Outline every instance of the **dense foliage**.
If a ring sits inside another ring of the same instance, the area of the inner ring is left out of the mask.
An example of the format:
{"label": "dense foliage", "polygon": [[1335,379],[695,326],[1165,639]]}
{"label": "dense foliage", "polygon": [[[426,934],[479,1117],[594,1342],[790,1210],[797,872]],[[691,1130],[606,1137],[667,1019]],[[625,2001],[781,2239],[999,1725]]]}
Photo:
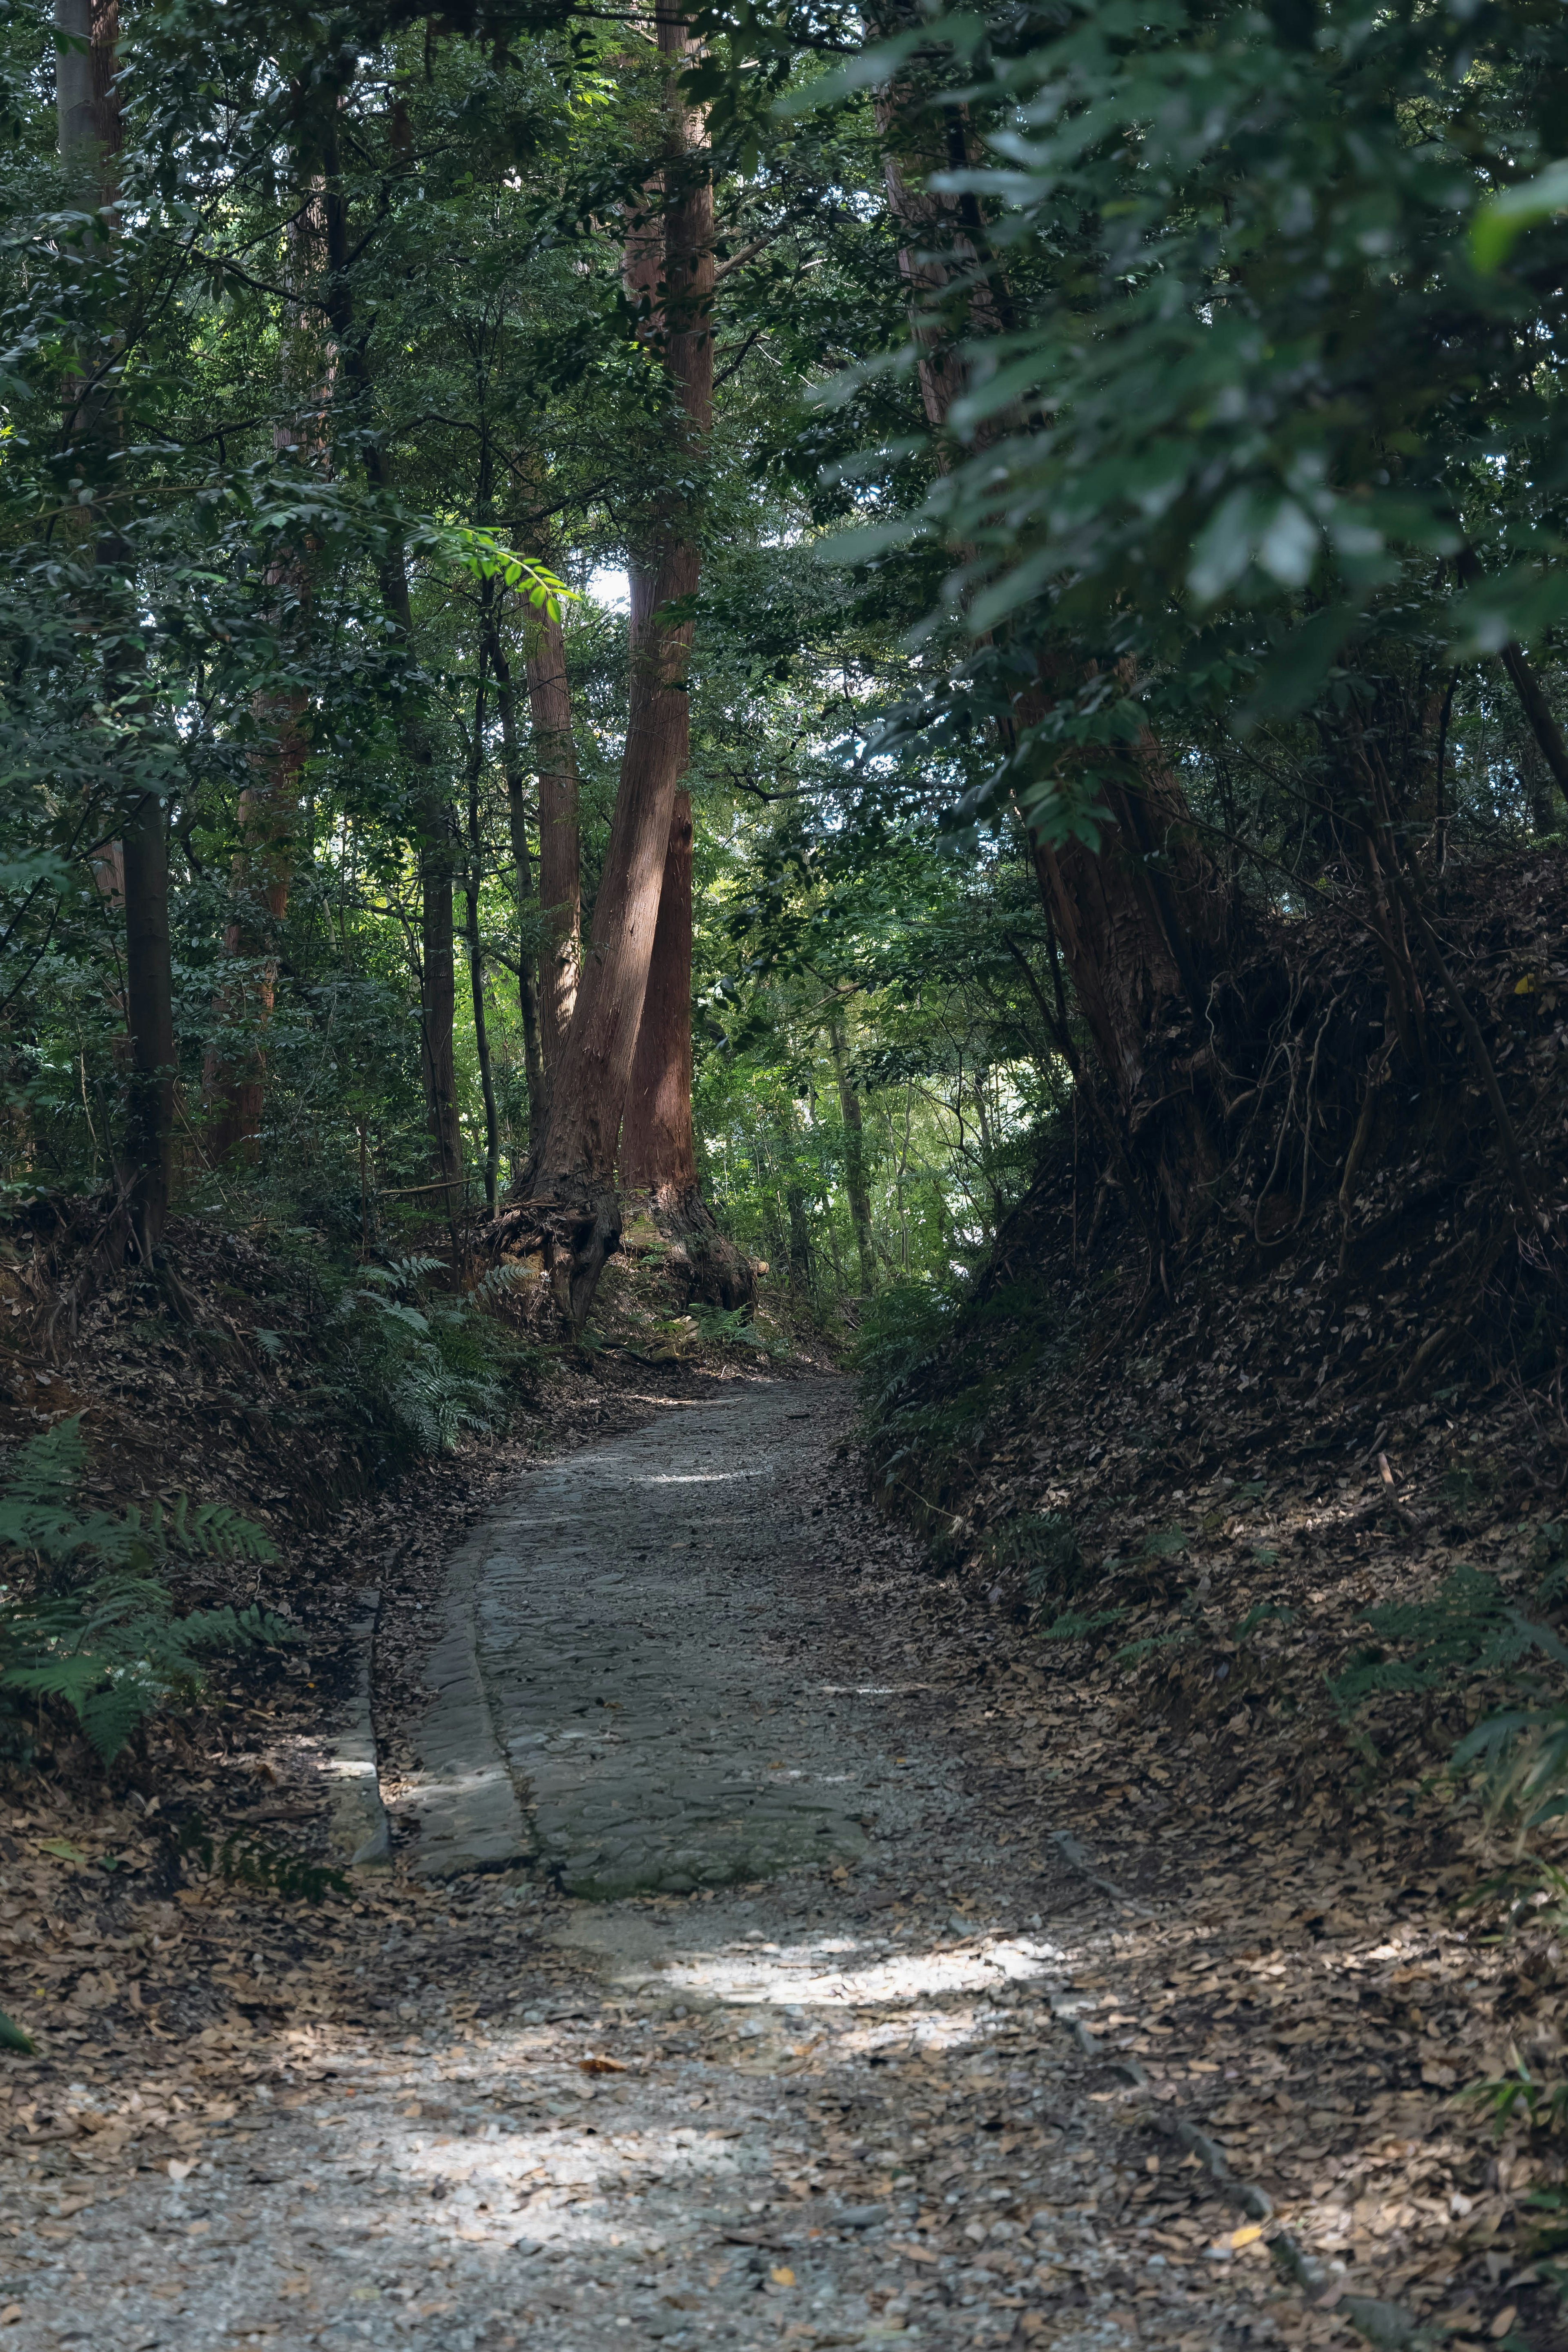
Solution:
{"label": "dense foliage", "polygon": [[[716,204],[715,422],[689,483],[704,551],[690,688],[696,848],[694,1105],[704,1185],[732,1237],[824,1310],[847,1309],[893,1277],[966,1281],[1028,1181],[1041,1130],[1091,1120],[1091,1036],[1036,880],[1037,845],[1100,837],[1106,778],[1151,741],[1247,933],[1331,901],[1407,941],[1378,860],[1423,887],[1558,830],[1564,755],[1555,725],[1563,451],[1557,390],[1563,239],[1549,163],[1563,137],[1563,34],[1542,9],[1298,6],[707,16],[688,67]],[[421,1061],[434,835],[457,893],[456,1084],[470,1212],[522,1173],[531,1143],[526,980],[540,954],[538,749],[503,695],[562,611],[590,920],[627,719],[625,559],[670,461],[657,353],[624,266],[626,220],[652,203],[664,80],[647,28],[562,9],[435,20],[144,4],[119,22],[113,173],[89,185],[56,116],[57,63],[71,47],[37,6],[17,11],[7,68],[3,306],[5,694],[0,705],[5,1178],[12,1200],[121,1183],[139,1082],[127,1066],[124,836],[155,803],[169,824],[176,1202],[205,1215],[311,1223],[359,1255],[458,1202],[433,1185]],[[237,1070],[262,1097],[243,1150],[222,1129]]]}

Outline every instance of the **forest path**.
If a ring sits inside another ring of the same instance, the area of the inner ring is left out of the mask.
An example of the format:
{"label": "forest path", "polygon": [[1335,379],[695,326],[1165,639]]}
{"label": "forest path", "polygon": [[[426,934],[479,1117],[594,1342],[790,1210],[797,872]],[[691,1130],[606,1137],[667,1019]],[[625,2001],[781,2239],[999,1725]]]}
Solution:
{"label": "forest path", "polygon": [[521,1484],[510,1507],[489,1517],[451,1564],[444,1627],[427,1673],[436,1695],[413,1740],[423,1759],[400,1808],[419,1832],[414,1867],[433,1877],[531,1860],[568,1895],[603,1900],[643,1891],[678,1892],[770,1876],[793,1866],[860,1858],[868,1843],[858,1817],[868,1803],[906,1823],[936,1801],[928,1778],[920,1804],[887,1782],[876,1693],[827,1687],[812,1665],[820,1612],[797,1573],[813,1528],[810,1499],[788,1475],[810,1423],[837,1420],[841,1385],[734,1381],[708,1402],[574,1456]]}
{"label": "forest path", "polygon": [[[973,1697],[989,1635],[974,1619],[933,1635],[911,1553],[867,1505],[836,1454],[853,1405],[846,1382],[736,1380],[643,1430],[525,1475],[450,1564],[452,1607],[432,1647],[437,1729],[458,1722],[464,1639],[483,1717],[533,1783],[494,1779],[497,1746],[450,1749],[416,1784],[424,1827],[351,1906],[291,1915],[296,1969],[323,1988],[315,2021],[252,2043],[221,2105],[203,2105],[197,2055],[177,2160],[53,2195],[35,2165],[37,2210],[3,2340],[16,2351],[215,2352],[241,2341],[279,2352],[408,2346],[417,2352],[603,2352],[609,2347],[806,2347],[905,2343],[943,2352],[1037,2340],[1068,2352],[1257,2345],[1274,2328],[1251,2281],[1148,2240],[1146,2127],[1116,2072],[1075,2042],[1067,2021],[1118,1979],[1118,1910],[1059,1857],[1034,1788],[1022,1827],[1012,1761],[977,1748]],[[570,1897],[530,1863],[433,1879],[455,1855],[459,1795],[509,1793],[488,1827],[536,1839],[562,1874],[662,1878],[662,1889],[601,1902]],[[1230,2218],[1194,2183],[1198,2230],[1223,2235]]]}

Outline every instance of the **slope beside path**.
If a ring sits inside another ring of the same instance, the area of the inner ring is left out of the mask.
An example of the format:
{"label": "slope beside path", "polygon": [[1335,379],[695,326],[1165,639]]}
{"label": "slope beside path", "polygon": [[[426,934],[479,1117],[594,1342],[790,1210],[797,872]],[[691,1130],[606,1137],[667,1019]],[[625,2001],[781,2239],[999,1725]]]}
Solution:
{"label": "slope beside path", "polygon": [[[1261,1886],[1205,1911],[1197,1864],[1122,1886],[1072,1841],[1075,1756],[1091,1752],[1090,1725],[1043,1733],[1041,1664],[1001,1622],[936,1586],[865,1503],[839,1454],[851,1399],[840,1381],[719,1382],[646,1426],[516,1478],[447,1562],[426,1654],[426,1697],[381,1734],[417,1760],[388,1780],[394,1860],[318,1913],[216,1885],[141,1906],[116,1958],[148,2026],[109,2045],[73,2025],[12,2069],[12,2127],[0,2175],[0,2340],[23,2351],[411,2347],[426,2352],[863,2345],[1226,2347],[1348,2339],[1337,2289],[1306,2299],[1270,2271],[1263,2227],[1173,2126],[1195,2096],[1232,2100],[1253,2161],[1284,2165],[1269,2118],[1312,2096],[1315,2180],[1283,2215],[1330,2246],[1394,2120],[1341,2062],[1242,2032],[1258,1969],[1289,1985],[1292,1956],[1260,1957]],[[1395,1968],[1399,1953],[1363,1955],[1320,1945],[1304,1967]],[[458,1800],[495,1791],[485,1853]],[[1188,1822],[1162,1837],[1167,1864],[1205,1833]]]}

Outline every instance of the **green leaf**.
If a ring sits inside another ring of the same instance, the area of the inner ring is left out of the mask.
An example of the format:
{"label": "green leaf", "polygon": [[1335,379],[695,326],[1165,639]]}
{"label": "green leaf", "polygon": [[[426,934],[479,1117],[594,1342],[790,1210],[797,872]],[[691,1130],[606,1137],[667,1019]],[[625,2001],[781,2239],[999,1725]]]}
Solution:
{"label": "green leaf", "polygon": [[1478,209],[1470,229],[1470,252],[1476,267],[1485,274],[1493,274],[1506,260],[1520,235],[1531,226],[1568,210],[1568,159],[1552,163],[1535,177],[1488,198]]}
{"label": "green leaf", "polygon": [[0,2009],[0,2047],[24,2054],[37,2054],[37,2046],[29,2035],[11,2019],[7,2013]]}

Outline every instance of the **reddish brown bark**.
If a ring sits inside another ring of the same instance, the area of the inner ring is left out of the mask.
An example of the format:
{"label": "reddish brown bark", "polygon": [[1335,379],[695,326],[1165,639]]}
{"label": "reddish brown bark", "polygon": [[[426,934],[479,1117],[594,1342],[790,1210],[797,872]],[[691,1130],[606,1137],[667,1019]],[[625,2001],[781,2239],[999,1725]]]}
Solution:
{"label": "reddish brown bark", "polygon": [[561,1061],[575,1003],[581,957],[581,877],[578,784],[563,637],[560,624],[542,615],[537,625],[537,639],[526,665],[539,794],[539,893],[543,932],[537,984],[540,1037],[546,1089]]}
{"label": "reddish brown bark", "polygon": [[[1184,796],[1150,731],[1096,767],[1091,801],[1108,813],[1096,847],[1072,837],[1056,843],[1039,822],[1026,827],[1039,886],[1108,1085],[1119,1160],[1148,1190],[1140,1210],[1162,1240],[1181,1238],[1203,1216],[1219,1158],[1212,1108],[1219,1074],[1208,1019],[1208,986],[1229,940],[1234,911],[1230,896],[1201,848]],[[921,93],[897,83],[878,99],[889,205],[900,231],[900,266],[910,293],[911,331],[925,415],[940,431],[966,384],[958,341],[1000,333],[1008,323],[1009,292],[989,253],[975,200],[932,191],[928,175],[963,162],[966,131],[962,108],[945,110],[945,132]],[[1056,696],[1069,696],[1096,668],[1067,648],[1049,645],[1038,653],[1039,688],[1018,698],[1006,742],[1044,718]],[[900,14],[901,0],[883,0],[882,30],[916,20]]]}
{"label": "reddish brown bark", "polygon": [[1121,1144],[1146,1192],[1143,1205],[1161,1241],[1181,1239],[1201,1220],[1219,1162],[1213,1114],[1219,1075],[1207,1020],[1207,988],[1229,934],[1230,901],[1196,844],[1184,800],[1150,740],[1143,761],[1131,761],[1126,775],[1097,778],[1095,798],[1107,815],[1095,849],[1076,838],[1054,845],[1034,827],[1029,835],[1039,886],[1106,1083]]}
{"label": "reddish brown bark", "polygon": [[692,955],[691,919],[692,817],[689,793],[678,791],[668,835],[654,942],[621,1138],[620,1175],[624,1189],[647,1192],[658,1209],[680,1214],[699,1192],[691,1106],[692,1051],[690,1013]]}
{"label": "reddish brown bark", "polygon": [[[714,269],[711,181],[679,166],[700,142],[700,125],[687,116],[674,76],[689,46],[684,19],[661,11],[657,25],[658,47],[669,67],[668,151],[672,163],[663,208],[663,266],[646,331],[658,341],[676,398],[654,495],[639,523],[630,558],[630,709],[616,810],[574,1013],[552,1084],[546,1139],[525,1190],[539,1210],[552,1287],[559,1309],[580,1329],[607,1256],[618,1244],[622,1218],[614,1182],[616,1154],[651,960],[675,795],[686,765],[689,734],[686,679],[692,624],[668,618],[668,606],[694,593],[700,577],[695,505],[689,475],[710,425],[712,380],[710,308]],[[657,219],[652,208],[630,223],[626,257],[628,295],[638,299],[656,264]]]}

